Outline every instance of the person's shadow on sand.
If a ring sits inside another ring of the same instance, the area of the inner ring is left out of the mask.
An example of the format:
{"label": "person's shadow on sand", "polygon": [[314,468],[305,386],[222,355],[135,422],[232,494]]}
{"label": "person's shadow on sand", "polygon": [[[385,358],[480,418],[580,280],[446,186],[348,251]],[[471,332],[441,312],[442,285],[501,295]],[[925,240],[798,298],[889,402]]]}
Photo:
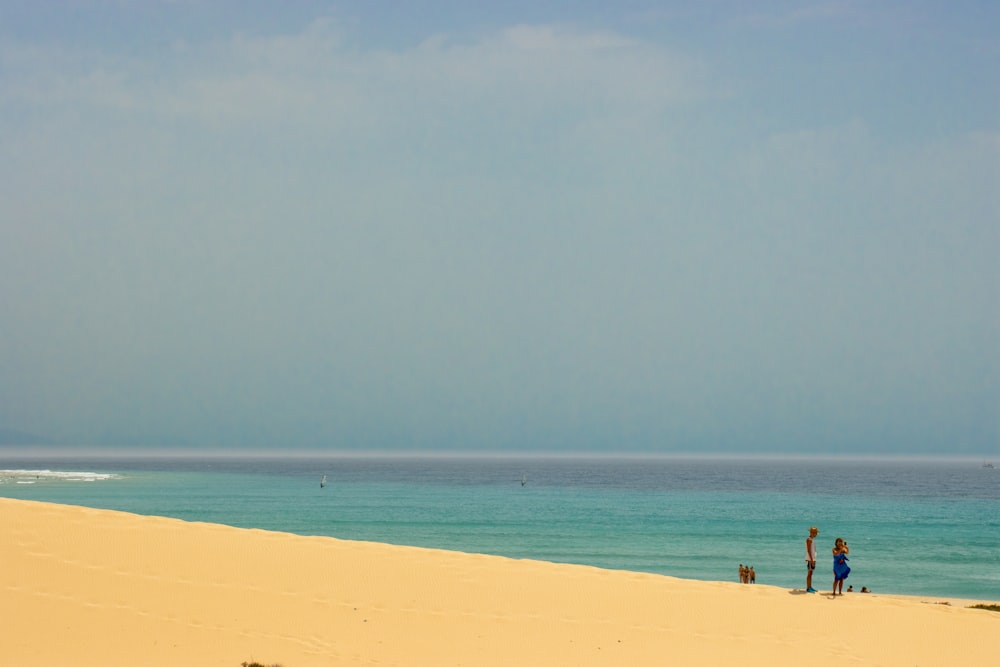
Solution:
{"label": "person's shadow on sand", "polygon": [[[813,595],[808,593],[803,589],[792,589],[788,591],[789,596],[790,595],[800,596],[805,595]],[[820,593],[819,596],[824,597],[828,599],[834,599],[838,596],[834,596],[831,594]]]}

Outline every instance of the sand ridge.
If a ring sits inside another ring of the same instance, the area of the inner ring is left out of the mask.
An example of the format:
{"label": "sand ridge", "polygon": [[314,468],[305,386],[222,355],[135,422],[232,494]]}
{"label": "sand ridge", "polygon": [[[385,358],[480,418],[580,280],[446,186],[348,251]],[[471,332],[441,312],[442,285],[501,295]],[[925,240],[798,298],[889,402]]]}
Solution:
{"label": "sand ridge", "polygon": [[252,530],[47,503],[0,499],[0,613],[5,663],[23,665],[239,665],[244,659],[295,667],[320,665],[642,665],[722,663],[761,664],[992,664],[1000,631],[1000,613],[968,609],[963,602],[852,593],[838,598],[762,585],[691,581],[655,575],[463,553]]}

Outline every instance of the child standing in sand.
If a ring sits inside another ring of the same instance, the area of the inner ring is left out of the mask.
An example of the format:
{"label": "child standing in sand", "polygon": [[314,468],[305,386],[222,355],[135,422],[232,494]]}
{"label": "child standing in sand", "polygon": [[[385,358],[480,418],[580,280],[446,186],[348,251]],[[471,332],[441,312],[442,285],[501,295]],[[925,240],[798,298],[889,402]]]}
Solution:
{"label": "child standing in sand", "polygon": [[807,569],[806,586],[807,584],[806,593],[815,593],[816,591],[812,586],[812,579],[816,564],[816,551],[815,538],[819,535],[818,527],[812,526],[809,531],[809,537],[805,540],[806,550],[806,563]]}
{"label": "child standing in sand", "polygon": [[840,595],[843,595],[843,584],[850,572],[850,568],[847,564],[848,558],[849,548],[846,542],[842,538],[838,537],[832,550],[833,558],[834,584],[833,582],[833,595],[836,596],[839,588]]}

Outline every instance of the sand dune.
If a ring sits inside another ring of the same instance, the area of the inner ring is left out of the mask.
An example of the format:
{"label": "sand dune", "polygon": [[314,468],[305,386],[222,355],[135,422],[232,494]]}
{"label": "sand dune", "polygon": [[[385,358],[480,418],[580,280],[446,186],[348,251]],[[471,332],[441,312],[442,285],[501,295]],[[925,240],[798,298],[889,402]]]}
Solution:
{"label": "sand dune", "polygon": [[991,664],[996,662],[1000,640],[1000,613],[965,608],[970,602],[854,594],[835,599],[767,586],[690,581],[662,576],[234,528],[70,506],[0,499],[0,616],[2,664],[26,666],[237,666],[248,660],[291,667],[322,665],[467,665],[866,664],[899,665]]}

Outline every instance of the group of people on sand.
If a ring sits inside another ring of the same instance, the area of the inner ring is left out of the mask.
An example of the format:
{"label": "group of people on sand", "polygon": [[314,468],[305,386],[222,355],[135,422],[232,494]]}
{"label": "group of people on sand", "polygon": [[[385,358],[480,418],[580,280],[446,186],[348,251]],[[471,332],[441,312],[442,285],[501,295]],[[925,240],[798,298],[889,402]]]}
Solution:
{"label": "group of people on sand", "polygon": [[[848,565],[849,546],[843,538],[837,537],[832,549],[834,578],[832,592],[835,597],[838,593],[843,595],[843,585],[850,573],[851,569]],[[816,526],[811,526],[809,532],[809,537],[805,540],[807,573],[806,582],[806,592],[811,593],[817,592],[812,585],[812,580],[817,558],[815,541],[820,531]],[[848,592],[853,591],[853,586],[849,586]],[[867,588],[863,588],[862,592],[869,592]]]}
{"label": "group of people on sand", "polygon": [[739,566],[739,582],[745,584],[756,584],[756,574],[753,566],[745,566],[741,563]]}

